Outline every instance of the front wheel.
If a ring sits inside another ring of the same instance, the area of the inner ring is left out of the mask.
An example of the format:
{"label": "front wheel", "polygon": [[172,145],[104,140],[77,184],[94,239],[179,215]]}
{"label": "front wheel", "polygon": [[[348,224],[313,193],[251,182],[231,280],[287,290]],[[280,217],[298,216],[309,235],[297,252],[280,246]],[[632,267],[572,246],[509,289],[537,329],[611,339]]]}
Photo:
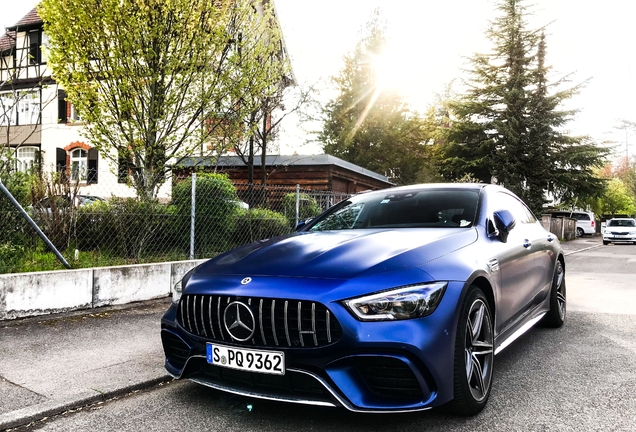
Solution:
{"label": "front wheel", "polygon": [[450,405],[453,412],[462,415],[474,415],[480,412],[486,404],[490,393],[493,373],[494,353],[493,347],[494,341],[492,314],[489,304],[483,292],[477,286],[471,286],[462,305],[458,326],[455,347],[454,398]]}
{"label": "front wheel", "polygon": [[607,245],[611,242],[608,241],[603,241],[603,245]]}
{"label": "front wheel", "polygon": [[562,326],[565,320],[566,312],[566,296],[565,273],[561,261],[557,260],[553,282],[550,293],[550,308],[542,320],[542,324],[547,327],[557,328]]}

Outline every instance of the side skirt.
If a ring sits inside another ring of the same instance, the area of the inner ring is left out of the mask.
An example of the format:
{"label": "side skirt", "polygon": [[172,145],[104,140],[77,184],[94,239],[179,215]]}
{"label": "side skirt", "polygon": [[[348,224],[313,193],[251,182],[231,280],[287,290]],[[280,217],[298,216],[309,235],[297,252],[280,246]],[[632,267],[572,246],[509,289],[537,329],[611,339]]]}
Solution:
{"label": "side skirt", "polygon": [[533,318],[527,322],[521,327],[505,339],[502,343],[498,343],[494,354],[496,355],[504,349],[535,325],[547,312],[543,311],[538,315]]}

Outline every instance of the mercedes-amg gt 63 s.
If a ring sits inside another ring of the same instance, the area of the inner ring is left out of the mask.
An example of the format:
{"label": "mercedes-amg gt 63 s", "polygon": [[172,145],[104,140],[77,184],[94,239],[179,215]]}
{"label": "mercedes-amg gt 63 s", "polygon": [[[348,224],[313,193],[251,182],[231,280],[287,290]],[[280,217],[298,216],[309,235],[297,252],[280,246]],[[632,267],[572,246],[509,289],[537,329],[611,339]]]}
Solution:
{"label": "mercedes-amg gt 63 s", "polygon": [[560,328],[566,315],[565,259],[558,238],[545,230],[525,204],[511,192],[499,186],[480,184],[426,184],[362,193],[337,204],[314,219],[300,224],[292,234],[251,243],[217,256],[188,272],[173,290],[173,302],[161,321],[161,333],[167,371],[176,378],[184,378],[223,391],[257,398],[338,407],[358,412],[398,412],[422,410],[443,405],[462,415],[476,414],[486,405],[492,386],[494,356],[536,323]]}

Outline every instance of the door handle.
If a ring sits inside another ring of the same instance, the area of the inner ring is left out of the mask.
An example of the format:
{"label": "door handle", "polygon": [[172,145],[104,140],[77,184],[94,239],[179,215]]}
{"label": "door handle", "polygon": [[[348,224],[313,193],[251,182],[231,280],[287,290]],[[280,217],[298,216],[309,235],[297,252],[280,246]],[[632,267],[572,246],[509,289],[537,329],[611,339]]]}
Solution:
{"label": "door handle", "polygon": [[525,239],[523,245],[524,248],[530,248],[532,246],[532,242],[531,242],[527,239]]}

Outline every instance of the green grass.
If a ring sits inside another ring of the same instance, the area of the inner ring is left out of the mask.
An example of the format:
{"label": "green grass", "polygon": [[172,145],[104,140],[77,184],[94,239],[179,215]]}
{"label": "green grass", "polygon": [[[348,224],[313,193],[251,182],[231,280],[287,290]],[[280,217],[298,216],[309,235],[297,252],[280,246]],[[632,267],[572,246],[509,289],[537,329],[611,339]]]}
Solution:
{"label": "green grass", "polygon": [[[15,273],[60,270],[66,269],[54,253],[46,250],[41,245],[35,249],[21,249],[0,244],[0,273]],[[97,251],[78,251],[78,260],[75,260],[75,249],[71,248],[60,252],[73,269],[114,266],[187,260],[189,255],[176,251],[162,254],[145,256],[139,259],[135,259],[113,256],[105,252]]]}

